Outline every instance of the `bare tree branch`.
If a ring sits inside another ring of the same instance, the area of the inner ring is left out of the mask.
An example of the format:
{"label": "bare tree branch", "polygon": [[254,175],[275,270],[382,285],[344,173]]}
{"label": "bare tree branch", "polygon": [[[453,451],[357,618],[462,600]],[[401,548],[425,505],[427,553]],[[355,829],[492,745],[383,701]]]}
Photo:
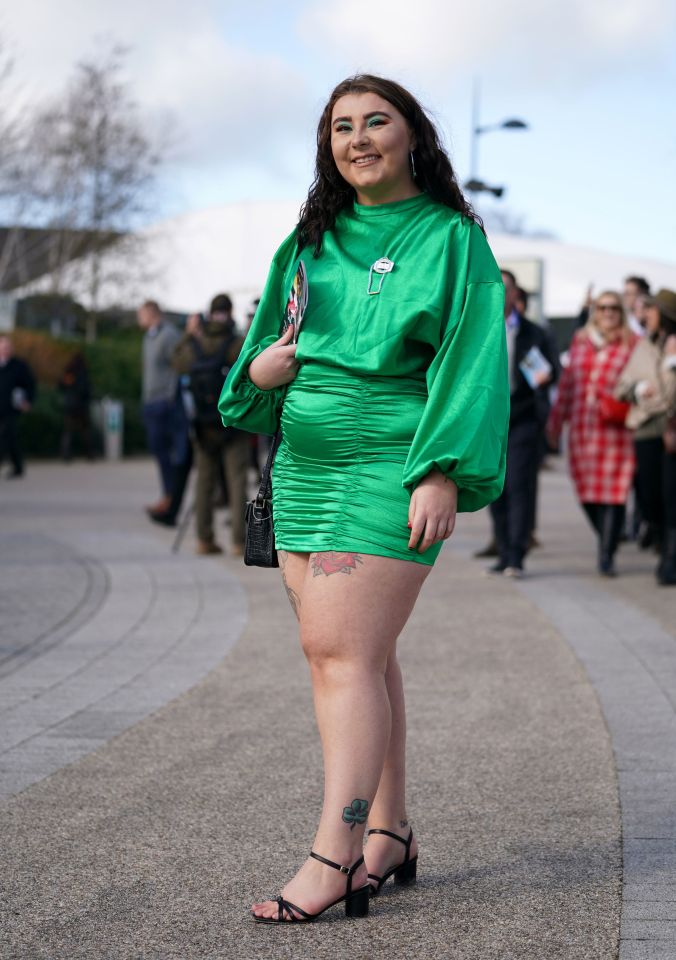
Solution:
{"label": "bare tree branch", "polygon": [[[52,291],[63,292],[66,275],[71,285],[75,274],[75,256],[84,282],[90,315],[87,334],[93,340],[103,284],[112,280],[111,262],[119,275],[121,256],[130,264],[141,259],[140,240],[132,238],[135,229],[149,212],[149,202],[160,161],[160,151],[152,142],[123,77],[125,50],[115,46],[103,59],[79,63],[65,94],[38,111],[32,124],[27,150],[28,162],[25,167],[24,188],[32,218],[50,230],[49,266]],[[110,243],[116,236],[126,242]],[[83,235],[87,243],[82,257]]]}

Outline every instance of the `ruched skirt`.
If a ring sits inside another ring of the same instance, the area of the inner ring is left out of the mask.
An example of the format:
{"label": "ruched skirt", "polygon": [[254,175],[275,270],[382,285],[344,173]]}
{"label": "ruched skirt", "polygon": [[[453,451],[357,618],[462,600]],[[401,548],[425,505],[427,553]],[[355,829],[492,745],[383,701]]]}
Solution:
{"label": "ruched skirt", "polygon": [[402,485],[404,465],[427,399],[425,379],[356,375],[339,368],[308,362],[301,366],[285,397],[282,418],[283,439],[276,456],[273,472],[273,504],[276,548],[293,552],[336,551],[378,555],[432,565],[443,544],[435,544],[423,554],[409,548],[408,513],[411,495]]}

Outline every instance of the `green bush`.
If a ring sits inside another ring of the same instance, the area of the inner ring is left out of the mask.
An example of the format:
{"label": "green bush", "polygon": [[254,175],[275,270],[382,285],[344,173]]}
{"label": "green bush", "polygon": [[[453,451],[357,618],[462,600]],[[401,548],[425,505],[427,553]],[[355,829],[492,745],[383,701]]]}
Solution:
{"label": "green bush", "polygon": [[19,420],[19,430],[23,452],[28,456],[41,457],[53,457],[58,455],[62,421],[60,397],[56,388],[45,385],[39,385],[35,403],[30,413],[21,416]]}
{"label": "green bush", "polygon": [[[93,401],[99,401],[106,396],[122,401],[124,409],[124,454],[132,454],[146,451],[145,435],[141,415],[141,331],[131,329],[98,340],[92,344],[71,340],[56,340],[43,333],[18,329],[12,336],[16,353],[28,361],[38,380],[38,394],[32,411],[21,418],[20,428],[24,452],[27,456],[44,457],[58,457],[62,420],[62,404],[56,385],[69,358],[77,351],[83,353],[89,372]],[[100,437],[97,445],[101,448]]]}
{"label": "green bush", "polygon": [[124,410],[124,437],[123,448],[126,455],[146,451],[145,431],[143,425],[141,413],[141,360],[142,338],[140,331],[132,330],[115,336],[97,340],[94,344],[84,345],[83,351],[89,371],[93,397],[98,400],[108,397],[122,401]]}

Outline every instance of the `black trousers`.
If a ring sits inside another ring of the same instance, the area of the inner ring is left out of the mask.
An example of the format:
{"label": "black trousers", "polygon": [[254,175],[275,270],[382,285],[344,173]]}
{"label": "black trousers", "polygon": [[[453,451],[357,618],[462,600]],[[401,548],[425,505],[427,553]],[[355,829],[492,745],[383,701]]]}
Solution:
{"label": "black trousers", "polygon": [[664,447],[662,438],[659,436],[654,438],[638,439],[634,443],[637,461],[636,484],[636,490],[642,519],[661,530],[664,524],[663,476]]}
{"label": "black trousers", "polygon": [[537,463],[542,429],[538,421],[526,421],[510,427],[508,438],[505,485],[502,494],[491,506],[491,511],[500,565],[514,567],[522,567],[532,529],[537,474],[535,467]]}
{"label": "black trousers", "polygon": [[89,460],[94,458],[94,452],[90,417],[88,409],[77,412],[64,413],[63,425],[60,443],[60,451],[62,459],[68,461],[72,458],[73,450],[73,440],[77,435],[81,443],[82,450]]}
{"label": "black trousers", "polygon": [[676,453],[665,453],[663,459],[662,479],[663,481],[663,495],[665,526],[667,530],[676,530]]}
{"label": "black trousers", "polygon": [[648,522],[654,525],[660,533],[665,529],[676,529],[676,454],[666,453],[661,437],[634,441],[637,459],[637,488],[642,516]]}
{"label": "black trousers", "polygon": [[14,473],[20,475],[23,471],[23,459],[17,431],[17,424],[18,416],[15,414],[11,414],[6,417],[0,418],[0,466],[8,456],[12,464]]}
{"label": "black trousers", "polygon": [[583,502],[582,507],[598,537],[599,549],[599,563],[611,562],[618,548],[620,541],[625,519],[626,509],[624,504],[608,504],[588,502]]}
{"label": "black trousers", "polygon": [[193,465],[193,448],[191,443],[188,443],[181,460],[174,467],[174,478],[172,487],[170,504],[167,512],[168,517],[175,521],[180,511],[188,481]]}

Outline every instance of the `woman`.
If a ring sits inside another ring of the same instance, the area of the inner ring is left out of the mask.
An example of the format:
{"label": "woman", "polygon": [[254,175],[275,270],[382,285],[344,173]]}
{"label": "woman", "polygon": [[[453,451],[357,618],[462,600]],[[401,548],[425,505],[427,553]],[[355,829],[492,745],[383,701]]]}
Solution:
{"label": "woman", "polygon": [[641,514],[651,528],[653,541],[661,545],[661,560],[657,570],[657,581],[664,585],[676,585],[676,453],[666,450],[663,438],[669,418],[676,414],[676,292],[662,288],[654,298],[644,298],[643,307],[646,335],[637,345],[620,377],[615,393],[617,398],[632,403],[626,425],[634,431],[634,440],[637,462],[637,489]]}
{"label": "woman", "polygon": [[[401,881],[415,878],[418,849],[406,811],[404,761],[405,725],[403,690],[395,644],[444,540],[452,534],[457,510],[477,510],[499,495],[503,481],[508,404],[502,282],[482,231],[462,195],[434,127],[412,95],[394,82],[367,75],[344,80],[333,92],[318,124],[316,176],[296,229],[279,248],[244,348],[224,387],[219,406],[224,424],[269,434],[282,422],[283,440],[276,458],[273,482],[275,534],[284,584],[300,625],[300,640],[309,663],[325,765],[324,805],[312,853],[278,898],[253,905],[253,919],[265,922],[307,921],[343,899],[349,916],[366,914],[370,889],[375,893],[390,875]],[[281,317],[301,259],[307,274],[309,297],[297,346],[291,328],[280,338]],[[367,820],[372,829],[364,863],[363,837]]]}
{"label": "woman", "polygon": [[573,338],[568,365],[561,376],[557,397],[548,419],[547,433],[550,444],[558,446],[562,425],[570,420],[568,447],[571,473],[578,497],[599,541],[598,569],[602,576],[616,576],[614,558],[623,528],[626,498],[632,482],[635,463],[631,435],[624,425],[626,410],[618,409],[612,395],[619,376],[636,342],[635,336],[629,331],[620,294],[607,290],[597,297],[588,323]]}

